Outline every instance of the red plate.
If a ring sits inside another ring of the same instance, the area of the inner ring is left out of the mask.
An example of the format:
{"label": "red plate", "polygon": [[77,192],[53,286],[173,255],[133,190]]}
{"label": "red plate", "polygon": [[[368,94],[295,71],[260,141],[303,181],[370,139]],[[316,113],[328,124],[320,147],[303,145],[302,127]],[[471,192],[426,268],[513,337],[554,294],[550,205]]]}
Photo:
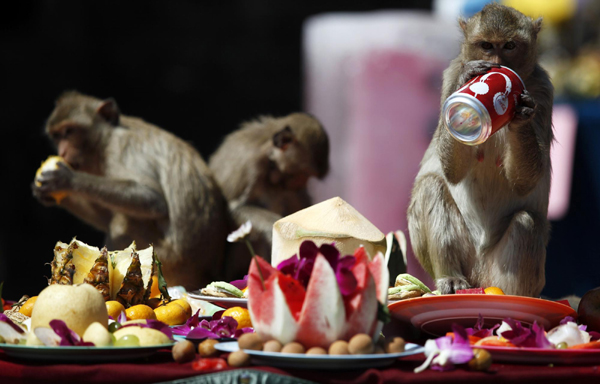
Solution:
{"label": "red plate", "polygon": [[490,327],[506,318],[511,318],[519,321],[525,325],[531,325],[535,321],[547,330],[557,326],[564,317],[569,316],[577,319],[577,313],[570,306],[557,302],[528,297],[505,295],[482,295],[456,294],[448,295],[423,297],[403,300],[389,303],[388,307],[392,316],[402,323],[410,324],[428,334],[435,336],[442,336],[451,331],[451,323],[457,323],[467,328],[474,326],[480,314],[484,317],[485,327]]}

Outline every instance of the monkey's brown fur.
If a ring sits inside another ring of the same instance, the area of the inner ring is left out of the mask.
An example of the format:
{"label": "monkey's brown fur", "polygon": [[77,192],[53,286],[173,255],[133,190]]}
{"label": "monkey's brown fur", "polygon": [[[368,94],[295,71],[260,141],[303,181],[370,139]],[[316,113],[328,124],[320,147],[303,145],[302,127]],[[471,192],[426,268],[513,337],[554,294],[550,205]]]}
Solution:
{"label": "monkey's brown fur", "polygon": [[309,206],[311,202],[307,189],[307,182],[310,177],[324,178],[329,168],[329,143],[327,134],[317,119],[305,113],[295,113],[279,118],[264,116],[252,121],[242,124],[241,128],[227,136],[222,144],[209,160],[209,165],[229,202],[229,206],[238,225],[248,220],[253,224],[251,239],[257,253],[268,259],[271,251],[272,227],[274,222],[283,217]]}
{"label": "monkey's brown fur", "polygon": [[408,221],[411,240],[416,257],[436,282],[437,287],[445,294],[470,286],[479,287],[498,286],[508,294],[538,296],[545,283],[545,261],[549,230],[547,215],[551,174],[550,149],[553,138],[551,118],[553,98],[553,88],[546,72],[537,64],[536,41],[542,19],[533,20],[511,8],[496,4],[489,4],[479,13],[467,20],[458,20],[465,38],[459,55],[444,72],[441,104],[465,82],[499,64],[509,67],[516,71],[525,83],[526,88],[514,120],[481,145],[467,146],[454,139],[445,128],[441,116],[432,141],[421,163],[421,168],[416,178],[408,211]]}
{"label": "monkey's brown fur", "polygon": [[49,193],[59,190],[69,191],[69,196],[59,204],[82,220],[107,234],[106,246],[110,249],[124,249],[134,240],[140,250],[152,244],[162,264],[162,269],[169,285],[182,285],[189,289],[204,286],[222,274],[229,215],[226,202],[207,165],[193,147],[172,134],[138,118],[121,115],[113,99],[102,100],[75,92],[67,92],[60,96],[46,126],[46,132],[53,140],[59,153],[73,169],[62,166],[57,170],[42,173],[41,187],[32,186],[34,194],[44,205],[55,205]]}

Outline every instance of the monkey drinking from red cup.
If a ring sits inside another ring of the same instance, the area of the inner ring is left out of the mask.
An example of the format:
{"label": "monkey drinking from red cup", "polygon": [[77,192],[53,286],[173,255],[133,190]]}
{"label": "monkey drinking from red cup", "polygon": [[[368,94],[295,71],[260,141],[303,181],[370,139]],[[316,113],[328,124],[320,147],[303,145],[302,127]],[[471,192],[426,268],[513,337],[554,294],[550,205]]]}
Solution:
{"label": "monkey drinking from red cup", "polygon": [[442,115],[435,133],[421,163],[421,167],[414,184],[408,215],[410,238],[415,255],[423,267],[435,280],[437,288],[443,293],[451,293],[463,288],[497,286],[507,294],[538,296],[545,284],[545,258],[550,226],[547,217],[551,174],[550,147],[553,140],[552,119],[553,88],[548,75],[537,63],[536,42],[542,19],[533,20],[512,8],[496,4],[488,4],[481,11],[467,20],[458,20],[464,36],[460,54],[444,72],[441,103],[471,79],[499,66],[510,67],[523,80],[525,87],[513,120],[480,145],[466,145],[453,138],[445,127]]}

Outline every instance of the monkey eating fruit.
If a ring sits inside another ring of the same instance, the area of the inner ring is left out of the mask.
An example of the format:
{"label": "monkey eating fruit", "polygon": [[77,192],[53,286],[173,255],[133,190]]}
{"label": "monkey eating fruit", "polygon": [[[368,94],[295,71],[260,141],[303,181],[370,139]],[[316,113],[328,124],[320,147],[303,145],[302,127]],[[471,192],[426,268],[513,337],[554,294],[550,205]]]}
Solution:
{"label": "monkey eating fruit", "polygon": [[465,145],[454,139],[445,128],[442,115],[430,145],[425,154],[415,181],[408,211],[409,232],[415,255],[423,267],[436,281],[437,288],[443,293],[450,293],[463,288],[496,286],[508,294],[538,296],[545,283],[545,261],[549,230],[547,215],[551,174],[550,147],[553,140],[552,121],[553,88],[547,74],[537,63],[536,42],[542,19],[533,20],[514,9],[493,3],[486,5],[481,11],[467,20],[458,20],[464,36],[460,54],[444,72],[441,104],[455,91],[471,79],[501,65],[513,69],[526,84],[513,120],[480,145],[472,146]]}
{"label": "monkey eating fruit", "polygon": [[[45,129],[64,161],[58,163],[55,169],[42,171],[32,185],[33,194],[43,204],[49,206],[58,204],[82,220],[107,234],[106,245],[108,249],[123,249],[135,241],[140,248],[145,248],[152,244],[157,256],[162,263],[162,270],[169,285],[182,285],[189,289],[201,287],[218,278],[223,271],[226,239],[230,220],[226,202],[209,169],[197,151],[190,145],[173,135],[138,118],[122,115],[113,99],[102,100],[71,91],[59,96],[54,110],[48,119]],[[52,197],[59,191],[66,195],[59,203]]]}

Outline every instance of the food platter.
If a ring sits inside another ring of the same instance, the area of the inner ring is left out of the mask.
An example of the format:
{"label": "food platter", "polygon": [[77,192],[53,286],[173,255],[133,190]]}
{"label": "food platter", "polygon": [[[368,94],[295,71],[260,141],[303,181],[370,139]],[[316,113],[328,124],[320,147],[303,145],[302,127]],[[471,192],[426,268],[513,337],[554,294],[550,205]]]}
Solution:
{"label": "food platter", "polygon": [[33,360],[72,363],[91,362],[89,363],[108,362],[120,362],[126,360],[138,359],[151,356],[161,349],[169,349],[174,345],[170,343],[161,345],[132,347],[88,347],[66,346],[53,347],[43,346],[30,346],[14,344],[0,344],[0,350],[2,350],[8,355],[14,357]]}
{"label": "food platter", "polygon": [[491,354],[494,362],[513,363],[544,364],[600,364],[600,349],[552,349],[530,348],[515,348],[492,346],[478,346],[477,348],[485,349]]}
{"label": "food platter", "polygon": [[564,317],[568,316],[577,317],[577,313],[569,306],[558,302],[528,297],[505,295],[456,294],[413,298],[389,303],[388,307],[392,317],[400,322],[409,324],[432,336],[442,336],[451,330],[452,323],[457,323],[467,328],[474,326],[480,314],[484,319],[484,327],[490,327],[506,318],[511,318],[519,321],[525,325],[531,325],[535,321],[547,330],[557,326]]}
{"label": "food platter", "polygon": [[[345,370],[384,367],[393,364],[397,359],[423,352],[424,348],[416,344],[407,343],[405,352],[398,353],[379,354],[359,355],[310,355],[268,352],[249,350],[244,351],[250,355],[253,364],[258,365],[264,365],[278,367],[313,369],[336,370]],[[220,351],[225,352],[233,352],[239,350],[237,341],[232,341],[215,344],[215,348]]]}
{"label": "food platter", "polygon": [[195,299],[203,300],[224,308],[228,308],[237,306],[247,308],[247,298],[219,297],[202,295],[199,290],[195,290],[197,291],[192,291],[188,293],[188,297]]}

